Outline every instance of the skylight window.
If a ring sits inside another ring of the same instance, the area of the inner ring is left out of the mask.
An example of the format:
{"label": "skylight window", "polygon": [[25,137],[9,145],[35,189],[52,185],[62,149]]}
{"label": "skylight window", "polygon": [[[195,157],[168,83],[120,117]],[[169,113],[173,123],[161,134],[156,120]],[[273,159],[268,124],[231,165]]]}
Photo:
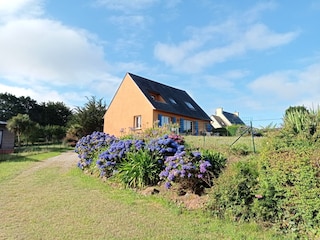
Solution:
{"label": "skylight window", "polygon": [[169,98],[170,102],[174,104],[177,104],[175,100],[173,98]]}
{"label": "skylight window", "polygon": [[185,102],[185,103],[191,110],[195,110],[194,106],[189,102]]}

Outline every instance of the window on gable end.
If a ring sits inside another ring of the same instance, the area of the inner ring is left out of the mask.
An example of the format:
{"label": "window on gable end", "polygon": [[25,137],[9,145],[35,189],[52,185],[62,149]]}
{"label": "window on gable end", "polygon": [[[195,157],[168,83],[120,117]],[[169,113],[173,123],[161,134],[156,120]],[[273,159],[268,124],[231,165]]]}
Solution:
{"label": "window on gable end", "polygon": [[134,129],[141,129],[142,125],[142,120],[141,115],[136,115],[138,116],[134,116]]}

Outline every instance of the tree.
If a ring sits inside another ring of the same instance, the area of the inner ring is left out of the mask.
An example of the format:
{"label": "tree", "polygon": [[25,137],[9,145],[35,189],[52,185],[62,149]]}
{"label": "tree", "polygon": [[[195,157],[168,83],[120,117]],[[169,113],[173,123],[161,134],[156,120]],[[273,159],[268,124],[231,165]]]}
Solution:
{"label": "tree", "polygon": [[39,122],[41,126],[49,125],[66,126],[69,120],[72,115],[72,112],[69,107],[68,107],[62,102],[53,102],[49,101],[48,103],[42,103],[41,105],[42,109],[41,110],[42,114],[42,118],[40,122]]}
{"label": "tree", "polygon": [[8,93],[1,93],[0,96],[0,120],[6,121],[10,119],[14,116],[18,115],[20,112],[21,114],[25,113],[23,108],[19,102],[19,99],[13,95]]}
{"label": "tree", "polygon": [[103,129],[103,117],[105,113],[106,109],[106,105],[103,101],[103,99],[101,99],[97,100],[96,98],[92,96],[91,98],[87,98],[88,102],[86,103],[84,107],[77,107],[72,121],[72,125],[77,124],[81,126],[81,135],[84,136],[90,134],[95,131],[102,131]]}
{"label": "tree", "polygon": [[26,114],[18,114],[18,115],[8,120],[7,126],[8,130],[16,134],[19,148],[21,145],[21,138],[23,135],[27,138],[31,131],[32,131],[32,127],[35,126],[35,122],[31,121],[28,115]]}
{"label": "tree", "polygon": [[[35,100],[34,100],[29,97],[19,97],[19,98],[11,94],[7,93],[0,93],[0,120],[2,120],[6,121],[19,114],[28,114],[28,115],[32,114],[37,107],[38,105]],[[32,117],[31,118],[33,121]]]}

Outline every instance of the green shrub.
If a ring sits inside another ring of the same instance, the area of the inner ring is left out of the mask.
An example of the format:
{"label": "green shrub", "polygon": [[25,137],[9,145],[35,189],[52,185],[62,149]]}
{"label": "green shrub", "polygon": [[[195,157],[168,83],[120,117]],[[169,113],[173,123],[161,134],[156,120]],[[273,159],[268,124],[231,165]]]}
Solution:
{"label": "green shrub", "polygon": [[289,232],[297,234],[297,236],[305,235],[309,235],[318,230],[319,235],[319,228],[316,230],[320,223],[320,188],[319,169],[311,164],[312,160],[310,153],[312,153],[312,148],[307,149],[304,147],[287,151],[267,152],[261,158],[261,165],[259,173],[259,193],[262,198],[255,202],[253,210],[257,218],[261,220],[270,222],[283,232],[287,233]]}
{"label": "green shrub", "polygon": [[253,203],[256,196],[258,179],[257,165],[255,161],[249,160],[244,160],[231,164],[223,173],[216,182],[214,187],[212,191],[211,200],[208,205],[208,209],[215,215],[221,217],[226,217],[230,218],[234,220],[247,220],[252,217],[252,213],[251,208]]}
{"label": "green shrub", "polygon": [[201,151],[202,158],[205,159],[210,162],[211,166],[211,169],[210,169],[213,174],[213,177],[218,178],[223,169],[224,169],[226,165],[227,159],[222,153],[213,151],[211,150],[205,150]]}
{"label": "green shrub", "polygon": [[232,145],[230,149],[232,153],[236,154],[237,155],[244,155],[244,156],[249,154],[250,151],[248,145],[244,144],[234,144],[236,145]]}
{"label": "green shrub", "polygon": [[117,178],[128,187],[141,188],[145,186],[150,185],[156,184],[159,180],[159,174],[161,170],[161,166],[158,161],[158,159],[147,150],[140,149],[139,151],[135,152],[128,152],[125,158],[121,162],[120,166],[118,167],[118,171]]}

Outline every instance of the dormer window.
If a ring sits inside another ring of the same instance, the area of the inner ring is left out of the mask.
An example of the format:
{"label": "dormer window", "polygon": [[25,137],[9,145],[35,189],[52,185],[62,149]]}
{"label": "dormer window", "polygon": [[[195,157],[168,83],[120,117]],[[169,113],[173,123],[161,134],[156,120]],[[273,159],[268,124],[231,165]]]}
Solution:
{"label": "dormer window", "polygon": [[186,101],[185,103],[191,110],[195,110],[194,106],[189,102]]}
{"label": "dormer window", "polygon": [[152,92],[149,92],[150,96],[153,100],[158,101],[156,102],[166,103],[166,102],[162,97],[160,94]]}

